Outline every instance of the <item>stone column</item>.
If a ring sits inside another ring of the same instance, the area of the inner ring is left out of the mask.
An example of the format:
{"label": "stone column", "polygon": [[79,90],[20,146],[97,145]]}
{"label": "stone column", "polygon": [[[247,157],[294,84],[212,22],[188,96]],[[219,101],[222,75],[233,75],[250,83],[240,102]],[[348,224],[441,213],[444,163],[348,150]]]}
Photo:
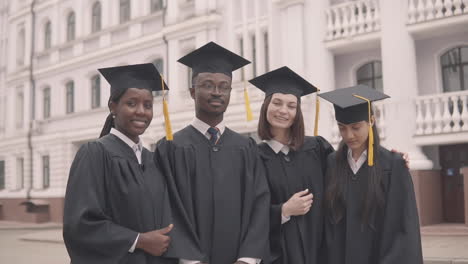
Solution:
{"label": "stone column", "polygon": [[396,0],[392,1],[380,0],[381,20],[381,43],[382,55],[384,92],[390,96],[387,112],[387,130],[386,134],[387,140],[387,146],[410,154],[410,165],[412,170],[432,169],[432,162],[422,152],[420,148],[414,144],[413,137],[415,130],[416,111],[415,107],[414,100],[418,93],[417,72],[415,49],[415,43],[406,26],[407,18],[408,0]]}
{"label": "stone column", "polygon": [[[305,24],[308,25],[304,33],[306,46],[303,57],[305,58],[304,63],[305,68],[304,77],[323,92],[329,91],[335,89],[335,80],[334,55],[327,49],[325,39],[327,26],[326,21],[326,11],[329,7],[329,0],[309,0],[306,5],[306,9]],[[323,100],[320,100],[319,135],[331,140],[331,130],[334,119],[332,115],[333,108],[331,104]],[[315,114],[315,95],[307,97],[307,109],[302,108],[305,112],[306,135],[313,135]]]}

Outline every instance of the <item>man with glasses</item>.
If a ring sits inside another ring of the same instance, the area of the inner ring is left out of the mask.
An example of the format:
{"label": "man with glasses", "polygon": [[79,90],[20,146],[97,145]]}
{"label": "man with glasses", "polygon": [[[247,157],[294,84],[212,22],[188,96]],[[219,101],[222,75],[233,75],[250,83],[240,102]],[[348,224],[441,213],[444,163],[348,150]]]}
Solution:
{"label": "man with glasses", "polygon": [[268,256],[269,208],[269,192],[263,168],[259,160],[255,141],[239,134],[226,127],[223,120],[230,98],[232,79],[232,72],[250,62],[213,42],[211,42],[181,58],[179,62],[193,69],[190,95],[194,99],[196,116],[191,124],[175,134],[172,142],[163,139],[158,142],[155,155],[155,161],[166,177],[173,205],[173,211],[180,214],[186,221],[205,258],[201,260],[181,260],[180,263],[211,263],[215,264],[240,263],[256,264]]}

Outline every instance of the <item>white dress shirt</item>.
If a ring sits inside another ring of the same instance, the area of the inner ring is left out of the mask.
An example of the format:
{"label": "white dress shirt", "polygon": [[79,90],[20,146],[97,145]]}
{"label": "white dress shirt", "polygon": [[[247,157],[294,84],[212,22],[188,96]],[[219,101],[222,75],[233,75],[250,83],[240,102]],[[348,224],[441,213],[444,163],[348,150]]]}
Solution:
{"label": "white dress shirt", "polygon": [[362,165],[366,162],[367,158],[367,150],[363,151],[362,153],[357,160],[354,159],[352,155],[352,150],[350,149],[348,149],[347,156],[348,163],[354,175],[358,172]]}
{"label": "white dress shirt", "polygon": [[[199,119],[195,117],[192,122],[191,125],[201,133],[208,139],[212,138],[211,137],[211,136],[208,132],[208,130],[211,126],[207,124]],[[249,264],[259,264],[261,260],[260,259],[250,258],[239,258],[238,261],[242,261]],[[221,121],[220,123],[215,126],[218,130],[218,138],[222,137],[221,136],[224,132],[226,127],[224,121]],[[201,262],[199,261],[180,259],[178,264],[195,264]]]}
{"label": "white dress shirt", "polygon": [[[116,129],[115,128],[111,128],[110,134],[112,134],[116,136],[127,144],[134,152],[137,158],[139,164],[141,164],[142,150],[143,147],[140,139],[138,143],[133,142],[132,140],[122,133]],[[139,234],[138,234],[132,246],[128,251],[131,253],[133,253],[136,247],[137,242],[139,237]]]}
{"label": "white dress shirt", "polygon": [[[288,145],[285,145],[278,141],[273,139],[269,140],[265,140],[265,141],[270,148],[277,154],[281,151],[284,155],[287,155],[289,153],[290,149]],[[290,216],[287,217],[282,214],[281,215],[281,224],[283,224],[289,221],[290,220]]]}

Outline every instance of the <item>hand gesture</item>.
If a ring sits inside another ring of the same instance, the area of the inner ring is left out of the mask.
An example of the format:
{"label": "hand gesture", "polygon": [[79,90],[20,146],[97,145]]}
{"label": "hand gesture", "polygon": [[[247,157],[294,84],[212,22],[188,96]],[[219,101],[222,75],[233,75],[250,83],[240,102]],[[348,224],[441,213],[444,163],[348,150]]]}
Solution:
{"label": "hand gesture", "polygon": [[140,233],[137,243],[136,247],[141,249],[150,254],[154,256],[160,256],[166,252],[169,246],[170,242],[170,238],[167,234],[172,230],[174,224],[170,224],[170,225],[164,228],[144,233]]}
{"label": "hand gesture", "polygon": [[286,217],[302,215],[306,214],[310,209],[312,205],[313,201],[313,194],[309,192],[308,188],[306,190],[295,193],[288,201],[283,204],[282,209],[282,213],[284,217]]}

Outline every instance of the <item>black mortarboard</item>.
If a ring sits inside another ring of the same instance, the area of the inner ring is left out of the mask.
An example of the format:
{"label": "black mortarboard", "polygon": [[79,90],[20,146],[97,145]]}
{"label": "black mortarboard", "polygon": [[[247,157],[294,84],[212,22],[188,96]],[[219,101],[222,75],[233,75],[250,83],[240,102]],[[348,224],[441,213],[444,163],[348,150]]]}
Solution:
{"label": "black mortarboard", "polygon": [[[111,95],[114,94],[119,93],[129,88],[134,88],[147,89],[151,91],[157,91],[162,90],[162,83],[160,74],[152,63],[147,63],[143,64],[140,64],[121,66],[97,69],[105,78],[111,86]],[[167,84],[164,81],[164,89],[168,90]]]}
{"label": "black mortarboard", "polygon": [[269,72],[255,78],[249,81],[252,84],[261,90],[265,92],[266,97],[272,94],[277,93],[290,94],[294,95],[299,98],[302,96],[316,92],[317,88],[299,75],[286,66],[285,66]]}
{"label": "black mortarboard", "polygon": [[197,74],[205,72],[216,73],[222,73],[232,78],[232,72],[250,63],[251,62],[238,55],[232,52],[213,42],[210,42],[205,45],[195,50],[181,58],[177,61],[179,62],[191,68],[192,68],[192,76],[196,76]]}
{"label": "black mortarboard", "polygon": [[[365,120],[368,120],[369,114],[369,110],[368,103],[365,99],[371,102],[389,98],[389,96],[365,85],[359,85],[351,87],[344,88],[320,94],[319,96],[333,104],[335,109],[335,116],[337,121],[344,124],[350,124]],[[358,98],[360,97],[364,98],[364,99]]]}

